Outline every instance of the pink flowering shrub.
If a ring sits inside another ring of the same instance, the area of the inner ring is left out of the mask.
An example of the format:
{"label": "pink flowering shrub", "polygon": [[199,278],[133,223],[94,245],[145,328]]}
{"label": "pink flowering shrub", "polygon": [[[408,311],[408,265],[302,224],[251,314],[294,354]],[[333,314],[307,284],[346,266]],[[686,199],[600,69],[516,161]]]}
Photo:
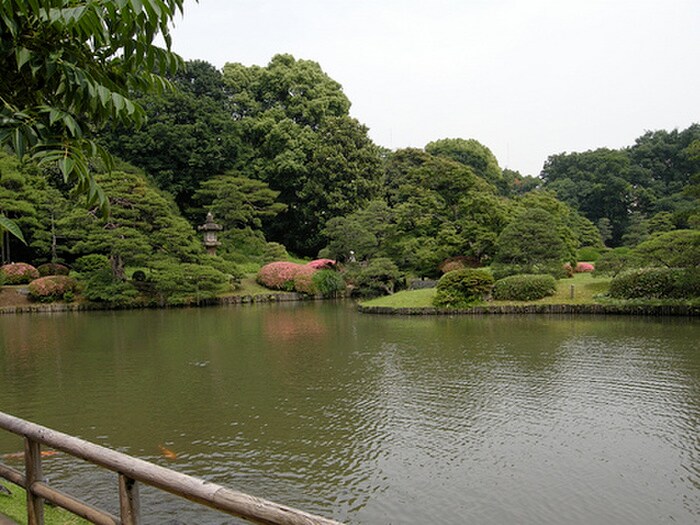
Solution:
{"label": "pink flowering shrub", "polygon": [[337,263],[335,260],[324,258],[320,259],[317,259],[309,262],[305,265],[315,269],[319,270],[322,269],[334,269]]}
{"label": "pink flowering shrub", "polygon": [[59,275],[69,275],[69,268],[64,265],[57,263],[46,263],[37,267],[40,276]]}
{"label": "pink flowering shrub", "polygon": [[72,278],[62,275],[56,275],[39,278],[31,282],[28,287],[29,293],[29,297],[34,300],[42,302],[49,302],[57,300],[71,298],[77,287],[77,282]]}
{"label": "pink flowering shrub", "polygon": [[256,279],[258,283],[268,288],[279,290],[294,291],[311,294],[316,292],[313,284],[312,277],[317,270],[311,266],[298,264],[289,262],[273,262],[262,267],[259,271]]}
{"label": "pink flowering shrub", "polygon": [[11,263],[0,267],[0,272],[4,278],[4,282],[7,284],[23,284],[28,283],[35,279],[39,278],[39,273],[35,267],[29,264],[20,262],[18,263]]}
{"label": "pink flowering shrub", "polygon": [[318,270],[308,265],[304,265],[299,268],[295,274],[293,280],[294,286],[294,290],[299,293],[314,294],[316,293],[316,287],[313,281],[313,276]]}
{"label": "pink flowering shrub", "polygon": [[578,262],[576,266],[575,271],[577,273],[581,273],[592,272],[595,270],[594,265],[589,263],[583,262]]}

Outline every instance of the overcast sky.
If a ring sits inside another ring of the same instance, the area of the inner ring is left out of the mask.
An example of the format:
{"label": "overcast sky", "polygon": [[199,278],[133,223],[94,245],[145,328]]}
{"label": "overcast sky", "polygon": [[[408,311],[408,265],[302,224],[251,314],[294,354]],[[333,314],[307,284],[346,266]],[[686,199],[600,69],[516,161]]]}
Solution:
{"label": "overcast sky", "polygon": [[502,166],[536,176],[549,154],[629,145],[646,130],[684,128],[700,120],[700,0],[214,0],[188,1],[173,30],[174,50],[187,59],[203,59],[220,68],[227,62],[266,65],[274,54],[285,53],[318,62],[328,75],[340,83],[352,103],[351,114],[368,127],[373,141],[391,149],[410,146],[419,147],[439,138],[474,138],[491,148]]}

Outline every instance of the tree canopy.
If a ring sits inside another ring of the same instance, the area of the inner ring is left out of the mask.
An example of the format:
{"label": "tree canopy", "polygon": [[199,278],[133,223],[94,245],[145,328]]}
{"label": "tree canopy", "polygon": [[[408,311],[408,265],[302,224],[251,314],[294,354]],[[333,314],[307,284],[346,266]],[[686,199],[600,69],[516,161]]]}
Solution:
{"label": "tree canopy", "polygon": [[[130,98],[130,90],[163,90],[167,84],[162,75],[176,71],[180,59],[169,51],[170,39],[168,24],[182,7],[184,0],[141,0],[137,2],[100,0],[0,0],[0,128],[0,146],[9,147],[21,158],[26,154],[41,164],[56,164],[65,179],[92,199],[105,200],[89,171],[89,160],[97,155],[111,168],[111,157],[94,139],[93,132],[111,120],[131,125],[141,123],[145,111]],[[163,36],[166,49],[154,45],[157,35]]]}

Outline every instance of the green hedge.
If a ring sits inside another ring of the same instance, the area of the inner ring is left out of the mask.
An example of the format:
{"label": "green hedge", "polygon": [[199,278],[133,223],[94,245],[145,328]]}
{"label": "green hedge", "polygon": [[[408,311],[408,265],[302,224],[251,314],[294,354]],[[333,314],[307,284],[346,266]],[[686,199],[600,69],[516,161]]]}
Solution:
{"label": "green hedge", "polygon": [[546,274],[525,274],[521,275],[516,275],[504,278],[497,281],[494,286],[493,293],[494,299],[501,300],[511,300],[528,301],[541,299],[554,294],[556,290],[556,281],[553,276]]}
{"label": "green hedge", "polygon": [[485,295],[489,294],[494,284],[494,279],[492,274],[488,271],[480,269],[464,269],[462,270],[454,270],[443,275],[438,282],[436,295],[434,299],[434,306],[441,308],[465,308],[483,299]]}
{"label": "green hedge", "polygon": [[696,268],[690,269],[666,268],[643,268],[624,272],[616,276],[611,282],[609,293],[611,297],[619,299],[688,299],[700,297],[700,269]]}

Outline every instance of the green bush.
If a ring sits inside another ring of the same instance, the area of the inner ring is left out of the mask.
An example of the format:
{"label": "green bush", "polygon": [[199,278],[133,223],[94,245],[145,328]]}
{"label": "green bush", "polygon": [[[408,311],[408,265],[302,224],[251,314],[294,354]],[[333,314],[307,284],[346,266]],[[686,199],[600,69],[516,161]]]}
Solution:
{"label": "green bush", "polygon": [[610,286],[609,295],[614,298],[621,299],[688,299],[700,297],[700,269],[659,268],[642,268],[623,272],[612,279]]}
{"label": "green bush", "polygon": [[289,255],[284,245],[274,242],[268,242],[265,246],[263,253],[263,261],[267,263],[275,261],[285,261],[289,259]]}
{"label": "green bush", "polygon": [[496,281],[493,290],[493,298],[499,300],[508,300],[529,301],[541,299],[554,294],[556,290],[556,281],[553,276],[546,274],[523,274],[507,277]]}
{"label": "green bush", "polygon": [[230,289],[231,285],[229,276],[209,266],[187,263],[180,263],[160,262],[153,266],[149,279],[152,284],[159,304],[164,305],[173,305],[194,303],[202,300],[211,298]]}
{"label": "green bush", "polygon": [[82,295],[87,299],[92,301],[109,303],[115,305],[127,305],[133,302],[138,294],[137,290],[130,284],[126,282],[115,280],[110,268],[107,266],[99,269],[81,273],[81,281],[83,284],[83,290]]}
{"label": "green bush", "polygon": [[90,254],[78,258],[73,264],[73,268],[78,272],[88,274],[95,271],[102,270],[110,266],[109,260],[107,256],[100,254]]}
{"label": "green bush", "polygon": [[461,270],[454,270],[443,275],[438,282],[436,295],[434,299],[434,306],[444,308],[465,308],[483,299],[485,295],[489,294],[494,284],[494,277],[490,272],[482,269],[465,269]]}
{"label": "green bush", "polygon": [[208,256],[201,262],[204,264],[211,267],[228,276],[231,284],[235,286],[239,285],[244,275],[239,266],[235,263],[218,256]]}
{"label": "green bush", "polygon": [[68,275],[70,270],[64,265],[57,263],[45,263],[37,267],[40,276],[61,275]]}
{"label": "green bush", "polygon": [[312,280],[316,290],[325,297],[334,297],[342,294],[346,288],[346,284],[344,279],[340,273],[334,270],[324,269],[326,270],[320,270],[313,274]]}
{"label": "green bush", "polygon": [[601,255],[601,250],[594,247],[586,246],[578,249],[577,254],[577,261],[596,262]]}
{"label": "green bush", "polygon": [[63,299],[72,300],[77,287],[77,281],[70,277],[63,275],[52,275],[39,278],[29,283],[28,290],[30,299],[42,302],[51,302]]}
{"label": "green bush", "polygon": [[574,274],[570,265],[555,263],[546,264],[542,263],[534,264],[521,264],[523,265],[493,263],[490,268],[491,272],[496,280],[499,280],[513,275],[532,274],[546,274],[550,275],[556,279],[561,279],[570,277]]}

